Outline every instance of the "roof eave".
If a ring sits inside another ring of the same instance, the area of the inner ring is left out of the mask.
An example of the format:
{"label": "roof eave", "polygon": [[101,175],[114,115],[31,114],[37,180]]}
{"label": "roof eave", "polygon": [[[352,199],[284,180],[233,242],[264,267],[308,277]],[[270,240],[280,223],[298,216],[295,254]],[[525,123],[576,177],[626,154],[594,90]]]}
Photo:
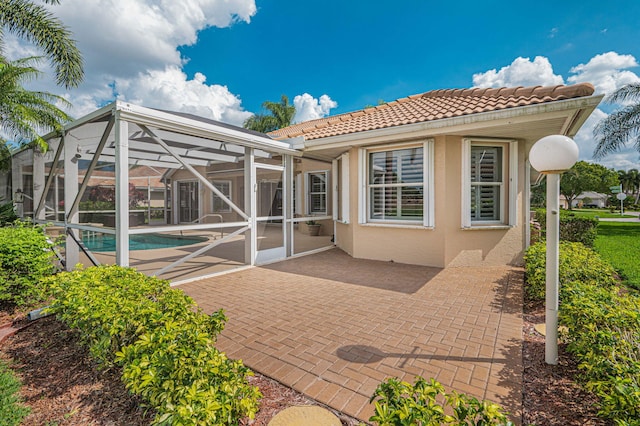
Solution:
{"label": "roof eave", "polygon": [[439,135],[451,133],[458,133],[470,130],[477,129],[479,125],[486,124],[501,120],[508,120],[525,122],[543,114],[550,114],[557,113],[566,115],[568,121],[563,130],[566,135],[571,136],[575,135],[584,122],[601,101],[604,95],[587,96],[513,108],[496,111],[472,114],[456,117],[390,127],[316,139],[306,140],[301,145],[300,138],[296,138],[296,147],[304,146],[304,151],[310,151],[353,146],[359,146],[376,143]]}

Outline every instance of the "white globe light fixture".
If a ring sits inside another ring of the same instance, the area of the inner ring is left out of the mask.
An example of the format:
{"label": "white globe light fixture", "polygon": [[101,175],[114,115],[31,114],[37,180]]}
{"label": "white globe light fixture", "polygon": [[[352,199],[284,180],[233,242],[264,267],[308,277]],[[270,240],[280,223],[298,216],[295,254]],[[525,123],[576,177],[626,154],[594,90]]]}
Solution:
{"label": "white globe light fixture", "polygon": [[577,162],[579,155],[579,150],[577,145],[570,137],[559,135],[550,135],[542,138],[535,143],[531,149],[529,155],[529,159],[532,167],[539,172],[545,174],[556,173],[561,173],[569,169]]}
{"label": "white globe light fixture", "polygon": [[529,159],[531,166],[539,172],[547,176],[547,193],[546,216],[547,227],[546,234],[546,288],[545,303],[546,307],[545,324],[546,331],[545,336],[545,361],[549,364],[556,365],[558,361],[558,309],[559,303],[558,292],[559,282],[558,275],[559,253],[559,216],[560,174],[570,169],[577,162],[579,155],[578,145],[570,138],[562,135],[551,135],[542,138],[535,143],[529,153]]}

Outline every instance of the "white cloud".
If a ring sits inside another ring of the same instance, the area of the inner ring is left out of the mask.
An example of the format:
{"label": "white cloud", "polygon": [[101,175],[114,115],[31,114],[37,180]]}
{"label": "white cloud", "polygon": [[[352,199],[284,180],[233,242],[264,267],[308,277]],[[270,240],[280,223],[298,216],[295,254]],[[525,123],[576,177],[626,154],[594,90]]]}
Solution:
{"label": "white cloud", "polygon": [[632,55],[621,55],[615,52],[609,52],[597,55],[592,58],[585,64],[580,64],[572,68],[570,72],[575,75],[570,76],[567,80],[572,84],[584,82],[588,82],[594,85],[596,89],[596,93],[601,93],[610,94],[619,88],[628,84],[640,81],[640,77],[634,73],[627,70],[629,68],[638,67],[638,63]]}
{"label": "white cloud", "polygon": [[177,46],[193,45],[197,40],[197,32],[212,26],[226,27],[239,20],[248,22],[256,12],[255,0],[107,0],[66,0],[57,6],[52,6],[52,10],[73,33],[85,58],[88,72],[99,72],[121,77],[150,68],[161,68],[168,64],[180,65],[182,61]]}
{"label": "white cloud", "polygon": [[224,86],[215,84],[211,85],[206,84],[206,76],[197,72],[193,79],[188,80],[186,74],[176,66],[167,66],[164,70],[153,70],[138,74],[135,78],[116,80],[115,90],[119,93],[119,99],[128,101],[132,103],[154,108],[182,111],[240,126],[252,113],[241,110],[241,100]]}
{"label": "white cloud", "polygon": [[574,138],[575,142],[578,144],[580,155],[580,160],[593,161],[592,155],[596,146],[595,140],[593,136],[593,131],[598,122],[607,117],[607,114],[597,107],[583,125]]}
{"label": "white cloud", "polygon": [[[49,8],[72,32],[84,57],[85,65],[85,80],[80,87],[67,92],[56,86],[52,77],[36,81],[32,88],[60,94],[73,103],[72,116],[79,117],[117,98],[150,106],[189,112],[239,125],[250,113],[243,110],[239,97],[229,92],[225,86],[205,83],[206,78],[200,72],[190,81],[181,70],[187,59],[180,56],[179,47],[197,43],[198,32],[212,26],[227,27],[239,21],[249,22],[256,11],[255,0],[67,0]],[[43,53],[22,40],[6,37],[10,43],[4,48],[9,57],[14,58]]]}
{"label": "white cloud", "polygon": [[554,74],[551,64],[547,58],[542,56],[536,56],[532,62],[529,58],[517,57],[510,65],[503,67],[498,71],[495,69],[473,75],[473,83],[474,87],[498,87],[535,86],[539,85],[546,86],[551,86],[565,83],[562,76]]}
{"label": "white cloud", "polygon": [[[603,93],[608,94],[627,84],[640,81],[640,77],[627,69],[639,66],[637,60],[631,55],[622,55],[615,52],[607,52],[593,57],[585,64],[580,64],[570,69],[571,76],[567,78],[568,85],[584,82],[591,82],[596,88],[596,93]],[[498,71],[494,69],[486,72],[473,75],[473,84],[477,87],[492,87],[549,85],[564,84],[563,76],[554,74],[552,66],[547,57],[538,56],[532,61],[528,58],[518,57],[509,65],[502,68]],[[592,156],[596,146],[593,130],[599,121],[607,117],[607,113],[598,107],[586,121],[574,139],[580,148],[580,160],[594,161]],[[640,168],[640,155],[636,150],[629,146],[614,154],[610,154],[597,162],[611,168],[618,169]]]}
{"label": "white cloud", "polygon": [[295,96],[293,103],[296,108],[296,114],[293,120],[296,123],[324,117],[329,115],[331,109],[338,106],[337,102],[333,101],[328,95],[324,94],[317,99],[305,92],[304,94]]}

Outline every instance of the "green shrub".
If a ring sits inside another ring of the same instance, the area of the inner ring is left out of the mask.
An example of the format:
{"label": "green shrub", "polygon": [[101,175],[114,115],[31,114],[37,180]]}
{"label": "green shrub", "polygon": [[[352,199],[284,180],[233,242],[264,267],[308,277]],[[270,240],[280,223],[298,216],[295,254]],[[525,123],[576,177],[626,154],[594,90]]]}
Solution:
{"label": "green shrub", "polygon": [[20,425],[21,421],[29,414],[30,409],[22,404],[18,392],[20,388],[20,382],[10,370],[4,362],[0,359],[0,424],[4,426],[15,426]]}
{"label": "green shrub", "polygon": [[44,277],[49,276],[55,272],[53,261],[52,245],[44,234],[43,227],[26,222],[15,221],[12,226],[0,228],[0,300],[20,306],[35,303],[44,299],[46,295],[39,281]]}
{"label": "green shrub", "polygon": [[0,225],[4,225],[10,223],[12,223],[19,218],[15,215],[14,206],[13,202],[9,202],[0,206]]}
{"label": "green shrub", "polygon": [[[423,377],[418,377],[413,385],[394,378],[387,379],[378,386],[370,401],[375,403],[375,414],[368,420],[377,423],[381,426],[420,425],[441,425],[445,424],[464,425],[513,425],[508,420],[505,413],[498,405],[455,392],[447,393],[442,385],[433,379],[428,382]],[[454,414],[446,414],[445,411],[452,411]],[[445,410],[448,406],[452,410]]]}
{"label": "green shrub", "polygon": [[[598,219],[593,218],[581,217],[575,216],[572,212],[560,209],[559,234],[560,241],[578,242],[583,244],[588,247],[593,247],[597,235]],[[546,232],[546,209],[535,209],[535,220],[541,225],[542,233],[544,236]]]}
{"label": "green shrub", "polygon": [[199,310],[193,300],[181,291],[170,287],[168,282],[136,272],[132,269],[115,266],[102,266],[57,275],[47,280],[54,297],[50,310],[71,327],[79,329],[93,356],[104,366],[118,365],[123,369],[122,379],[130,391],[143,397],[156,411],[155,424],[205,425],[234,424],[243,416],[253,417],[257,410],[258,390],[247,383],[247,377],[252,373],[238,361],[230,360],[214,346],[217,334],[223,329],[226,318],[221,310],[210,316]]}
{"label": "green shrub", "polygon": [[[606,262],[596,252],[580,243],[572,242],[560,242],[559,249],[559,282],[561,289],[564,284],[574,281],[579,281],[593,283],[605,287],[613,285],[616,281],[615,270]],[[531,298],[539,300],[544,299],[545,295],[546,272],[546,242],[540,242],[528,247],[525,256],[525,266],[527,286],[526,291]]]}
{"label": "green shrub", "polygon": [[560,322],[567,327],[568,350],[576,357],[586,388],[600,397],[600,415],[613,420],[620,425],[640,425],[640,299],[630,293],[620,293],[618,287],[604,288],[591,283],[573,282],[565,285],[565,298],[560,307]]}

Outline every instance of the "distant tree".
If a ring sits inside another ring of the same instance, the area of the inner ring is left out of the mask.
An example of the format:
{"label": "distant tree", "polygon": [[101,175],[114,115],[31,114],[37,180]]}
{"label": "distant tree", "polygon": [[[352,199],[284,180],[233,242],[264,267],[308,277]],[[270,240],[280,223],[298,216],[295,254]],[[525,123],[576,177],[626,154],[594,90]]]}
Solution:
{"label": "distant tree", "polygon": [[580,194],[586,191],[591,191],[603,193],[609,193],[609,187],[619,184],[619,177],[618,173],[601,165],[583,161],[579,161],[568,171],[562,175],[560,185],[560,192],[566,198],[569,208],[572,209],[572,203]]}
{"label": "distant tree", "polygon": [[[96,186],[91,189],[88,197],[89,201],[96,203],[103,203],[107,204],[111,207],[115,206],[116,197],[115,188],[112,186]],[[129,201],[129,207],[133,208],[137,207],[140,203],[148,201],[144,192],[137,189],[133,183],[129,183],[129,193],[128,197]]]}
{"label": "distant tree", "polygon": [[289,100],[286,95],[282,95],[280,102],[265,101],[262,105],[263,108],[269,112],[265,113],[255,114],[247,119],[243,125],[244,128],[265,133],[267,133],[290,125],[296,112],[294,105],[289,104]]}
{"label": "distant tree", "polygon": [[38,135],[55,130],[60,130],[63,124],[71,119],[68,115],[55,105],[71,106],[64,98],[47,92],[31,91],[24,89],[23,84],[37,78],[42,73],[34,66],[38,60],[35,56],[9,62],[0,58],[0,128],[4,133],[13,137],[18,141],[32,141],[45,152],[48,144]]}
{"label": "distant tree", "polygon": [[546,180],[542,180],[536,184],[531,186],[531,190],[530,201],[532,207],[544,207],[546,202]]}
{"label": "distant tree", "polygon": [[379,99],[376,105],[368,104],[367,103],[364,107],[364,109],[372,108],[376,106],[382,105],[386,103],[383,99]]}
{"label": "distant tree", "polygon": [[614,112],[604,119],[600,121],[594,130],[594,135],[598,141],[593,155],[595,159],[600,159],[610,153],[618,151],[630,141],[632,141],[636,150],[640,152],[640,83],[633,83],[620,88],[606,98],[608,103],[624,103],[629,104]]}
{"label": "distant tree", "polygon": [[635,201],[636,205],[640,196],[640,172],[636,169],[631,169],[627,171],[623,170],[617,170],[619,180],[622,185],[623,192],[630,197],[635,197]]}
{"label": "distant tree", "polygon": [[[6,143],[7,142],[0,137],[0,172],[6,172],[11,170],[11,152],[9,148]],[[11,174],[8,175],[11,176]]]}
{"label": "distant tree", "polygon": [[[3,0],[0,4],[0,49],[2,45],[2,28],[4,27],[14,34],[31,42],[44,51],[45,55],[50,61],[52,66],[55,70],[57,84],[69,88],[79,86],[84,76],[82,56],[68,29],[47,9],[42,5],[36,4],[30,0]],[[59,0],[41,0],[47,4],[59,4]]]}

